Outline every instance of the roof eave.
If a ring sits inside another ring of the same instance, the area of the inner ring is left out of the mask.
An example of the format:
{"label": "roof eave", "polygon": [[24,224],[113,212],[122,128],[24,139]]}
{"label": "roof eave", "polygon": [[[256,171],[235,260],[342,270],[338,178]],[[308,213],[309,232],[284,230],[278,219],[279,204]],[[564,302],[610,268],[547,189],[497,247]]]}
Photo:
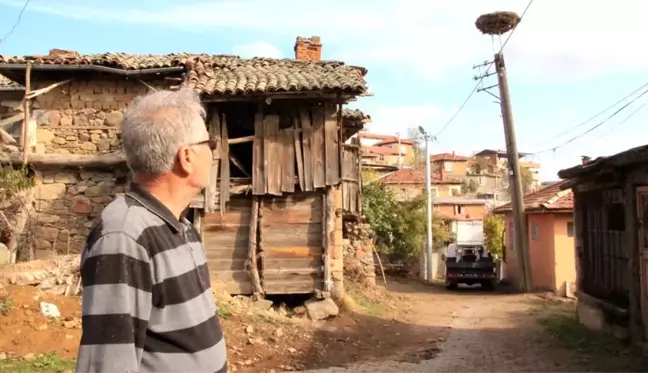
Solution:
{"label": "roof eave", "polygon": [[[97,65],[79,65],[67,64],[63,65],[45,64],[34,64],[30,68],[35,71],[91,71],[104,72],[127,76],[131,76],[177,72],[184,72],[185,70],[184,66],[170,67],[165,67],[141,69],[123,69]],[[0,63],[0,72],[4,70],[21,71],[27,69],[27,64]]]}

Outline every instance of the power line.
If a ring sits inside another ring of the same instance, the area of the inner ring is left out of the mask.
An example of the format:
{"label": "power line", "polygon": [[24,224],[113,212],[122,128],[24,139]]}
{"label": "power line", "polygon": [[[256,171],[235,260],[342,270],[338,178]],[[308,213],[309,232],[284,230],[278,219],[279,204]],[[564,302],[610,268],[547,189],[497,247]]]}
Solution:
{"label": "power line", "polygon": [[0,43],[6,43],[6,41],[13,33],[19,25],[21,23],[22,17],[26,9],[30,2],[30,0],[26,0],[19,13],[16,21],[10,30],[0,39]]}
{"label": "power line", "polygon": [[621,99],[606,108],[595,115],[580,123],[558,134],[551,138],[539,142],[533,145],[535,146],[545,144],[562,136],[576,129],[581,127],[586,124],[595,119],[616,106],[627,99],[634,95],[641,90],[648,86],[648,81],[646,83]]}
{"label": "power line", "polygon": [[[641,105],[633,112],[630,114],[623,120],[618,124],[621,125],[625,123],[640,111],[647,105],[648,105],[648,101],[646,102],[645,102]],[[602,134],[601,137],[604,137],[611,133],[617,129],[617,127],[613,127],[608,131]]]}
{"label": "power line", "polygon": [[[586,131],[572,138],[561,144],[554,147],[537,152],[531,153],[536,155],[556,150],[586,135],[594,130],[598,128],[617,115],[624,110],[629,106],[648,93],[647,89],[638,96],[618,109],[604,120],[591,127]],[[629,119],[641,109],[641,107],[625,119],[619,124],[622,124]]]}
{"label": "power line", "polygon": [[[477,91],[484,78],[488,76],[490,68],[494,65],[494,61],[491,61],[487,66],[485,74],[481,76],[475,86],[458,109],[434,137],[438,137],[454,120],[463,109],[471,98]],[[499,53],[501,53],[511,38],[517,28],[516,26],[509,34],[500,48]],[[530,0],[520,17],[520,23],[529,9],[534,0]]]}

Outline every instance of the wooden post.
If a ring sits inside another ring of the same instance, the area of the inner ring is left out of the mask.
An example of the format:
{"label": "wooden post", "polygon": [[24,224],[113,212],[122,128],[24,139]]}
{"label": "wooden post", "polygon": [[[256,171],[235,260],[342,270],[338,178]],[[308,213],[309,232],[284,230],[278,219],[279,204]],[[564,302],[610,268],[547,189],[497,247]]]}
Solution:
{"label": "wooden post", "polygon": [[248,271],[252,278],[255,294],[258,298],[263,296],[263,289],[260,282],[257,259],[257,234],[259,222],[258,218],[260,206],[259,202],[260,198],[259,196],[252,196],[252,205],[251,216],[249,224],[249,237],[248,260]]}
{"label": "wooden post", "polygon": [[265,266],[264,265],[262,271],[258,271],[258,261],[259,259],[263,260],[264,244],[263,239],[264,241],[263,216],[263,197],[258,195],[258,207],[257,211],[258,219],[257,217],[258,225],[258,232],[256,238],[256,251],[257,273],[259,273],[260,281],[260,286],[263,292],[264,279],[265,277],[264,269],[265,271]]}
{"label": "wooden post", "polygon": [[516,138],[508,85],[507,72],[503,55],[497,52],[494,57],[494,62],[498,78],[498,83],[500,92],[502,117],[503,119],[509,170],[510,182],[512,189],[512,208],[515,227],[515,248],[518,250],[519,264],[523,277],[522,286],[523,291],[528,292],[532,290],[532,282],[529,258],[529,247],[522,184]]}
{"label": "wooden post", "polygon": [[24,116],[24,120],[22,130],[22,141],[23,151],[22,164],[25,165],[27,164],[29,152],[29,121],[30,117],[29,106],[29,100],[28,96],[30,92],[31,85],[30,81],[32,64],[31,61],[27,61],[26,71],[25,76],[25,96],[22,103],[23,105]]}
{"label": "wooden post", "polygon": [[343,121],[342,116],[343,106],[340,94],[338,94],[337,114],[338,136],[339,140],[338,141],[339,146],[338,147],[338,153],[339,173],[341,179],[343,172],[343,154],[344,150],[343,129]]}
{"label": "wooden post", "polygon": [[324,254],[323,252],[324,270],[324,291],[331,291],[332,287],[331,278],[331,267],[332,253],[334,249],[335,242],[334,237],[335,231],[335,220],[336,216],[335,211],[335,188],[330,186],[326,188],[326,193],[322,196],[323,204],[323,215],[324,219],[323,230],[323,246]]}

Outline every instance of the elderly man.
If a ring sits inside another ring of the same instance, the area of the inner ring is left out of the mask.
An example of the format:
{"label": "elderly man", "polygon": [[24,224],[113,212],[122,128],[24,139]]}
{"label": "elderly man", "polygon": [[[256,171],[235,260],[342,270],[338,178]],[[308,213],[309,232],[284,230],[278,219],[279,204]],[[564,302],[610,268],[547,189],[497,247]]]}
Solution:
{"label": "elderly man", "polygon": [[160,91],[138,98],[130,105],[122,124],[122,139],[128,165],[132,173],[133,182],[128,193],[118,197],[104,209],[90,233],[82,257],[81,273],[84,286],[82,306],[82,335],[77,364],[77,372],[227,372],[225,342],[212,292],[206,258],[199,234],[183,214],[193,197],[207,185],[215,143],[210,139],[205,124],[205,112],[197,95],[191,90],[175,91]]}

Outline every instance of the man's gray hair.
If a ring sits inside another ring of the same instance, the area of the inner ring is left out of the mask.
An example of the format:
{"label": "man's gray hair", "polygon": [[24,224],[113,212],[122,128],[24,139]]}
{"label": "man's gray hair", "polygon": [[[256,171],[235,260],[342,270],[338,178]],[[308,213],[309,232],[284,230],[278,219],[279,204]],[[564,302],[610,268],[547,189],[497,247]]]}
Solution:
{"label": "man's gray hair", "polygon": [[177,153],[182,146],[201,141],[204,126],[205,110],[201,103],[199,95],[191,89],[182,89],[177,91],[158,91],[136,98],[129,106],[122,123],[122,142],[128,166],[134,174],[147,174],[158,175],[168,172],[172,169],[176,159]]}

